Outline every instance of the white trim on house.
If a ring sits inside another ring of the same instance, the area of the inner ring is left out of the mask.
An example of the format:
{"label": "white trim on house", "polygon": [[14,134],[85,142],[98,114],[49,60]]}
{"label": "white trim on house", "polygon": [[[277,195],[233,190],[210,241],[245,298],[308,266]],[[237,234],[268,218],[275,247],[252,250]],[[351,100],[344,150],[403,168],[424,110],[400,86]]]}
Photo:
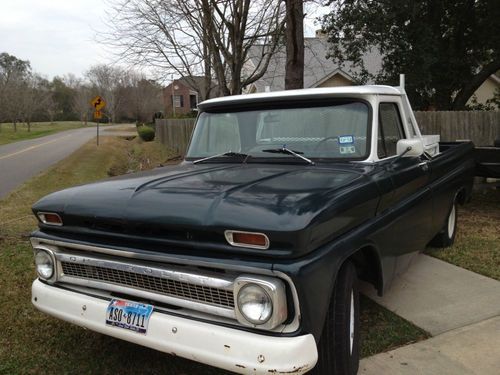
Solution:
{"label": "white trim on house", "polygon": [[327,81],[331,78],[338,74],[339,75],[348,80],[352,82],[354,82],[354,81],[353,77],[348,74],[340,69],[341,68],[337,68],[329,74],[324,77],[311,85],[310,88],[314,88],[318,87],[322,84]]}

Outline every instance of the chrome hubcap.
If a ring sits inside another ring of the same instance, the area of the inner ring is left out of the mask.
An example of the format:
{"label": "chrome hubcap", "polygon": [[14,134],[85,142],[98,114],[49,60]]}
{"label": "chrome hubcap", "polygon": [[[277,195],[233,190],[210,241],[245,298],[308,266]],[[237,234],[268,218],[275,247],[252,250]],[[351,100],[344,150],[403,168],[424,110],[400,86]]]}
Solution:
{"label": "chrome hubcap", "polygon": [[454,232],[456,217],[456,208],[454,204],[453,206],[448,219],[448,237],[451,238],[452,238]]}
{"label": "chrome hubcap", "polygon": [[350,328],[349,332],[350,342],[350,354],[352,354],[354,338],[354,328],[355,330],[354,323],[354,296],[352,291],[351,290],[351,294],[350,313]]}

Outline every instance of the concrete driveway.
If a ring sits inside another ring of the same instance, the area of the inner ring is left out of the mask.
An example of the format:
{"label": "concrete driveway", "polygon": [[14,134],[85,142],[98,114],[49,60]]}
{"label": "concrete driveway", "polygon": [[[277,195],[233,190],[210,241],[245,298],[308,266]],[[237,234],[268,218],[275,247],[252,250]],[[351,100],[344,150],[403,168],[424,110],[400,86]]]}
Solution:
{"label": "concrete driveway", "polygon": [[383,306],[435,336],[427,340],[363,359],[360,364],[359,374],[388,375],[406,374],[410,375],[435,374],[463,375],[468,374],[495,375],[500,374],[500,282],[420,253],[414,260],[408,271],[400,276],[386,295],[381,298],[376,295],[372,286],[364,285],[364,293]]}

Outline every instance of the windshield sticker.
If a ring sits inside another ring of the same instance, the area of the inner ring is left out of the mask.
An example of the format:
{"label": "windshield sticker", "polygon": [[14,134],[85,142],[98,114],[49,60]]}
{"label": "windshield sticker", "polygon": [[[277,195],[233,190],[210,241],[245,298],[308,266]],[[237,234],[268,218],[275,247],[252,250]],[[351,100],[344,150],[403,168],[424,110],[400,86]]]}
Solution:
{"label": "windshield sticker", "polygon": [[340,149],[340,153],[343,154],[352,154],[356,152],[355,150],[355,146],[341,146]]}
{"label": "windshield sticker", "polygon": [[354,142],[354,136],[352,135],[343,135],[345,136],[338,136],[339,144],[353,144]]}

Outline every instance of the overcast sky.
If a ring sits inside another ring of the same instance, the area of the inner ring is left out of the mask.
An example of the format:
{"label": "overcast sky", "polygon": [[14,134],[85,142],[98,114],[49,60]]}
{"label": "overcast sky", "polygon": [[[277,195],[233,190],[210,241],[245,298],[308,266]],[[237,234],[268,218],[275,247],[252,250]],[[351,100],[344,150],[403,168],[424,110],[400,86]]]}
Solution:
{"label": "overcast sky", "polygon": [[[30,61],[33,70],[51,79],[55,75],[61,76],[68,73],[73,73],[80,77],[91,66],[98,63],[108,63],[113,61],[113,56],[104,47],[95,42],[96,33],[106,32],[105,17],[109,6],[104,0],[0,0],[0,52],[6,52],[21,59]],[[314,35],[315,26],[313,20],[308,19],[305,26],[305,33],[310,36]],[[324,13],[320,9],[317,14]]]}
{"label": "overcast sky", "polygon": [[0,52],[6,52],[21,59],[30,61],[33,70],[51,78],[55,75],[62,75],[70,72],[81,76],[92,64],[110,62],[112,56],[93,40],[97,31],[105,30],[104,22],[106,6],[102,0],[15,0],[7,1],[3,0],[0,4]]}

